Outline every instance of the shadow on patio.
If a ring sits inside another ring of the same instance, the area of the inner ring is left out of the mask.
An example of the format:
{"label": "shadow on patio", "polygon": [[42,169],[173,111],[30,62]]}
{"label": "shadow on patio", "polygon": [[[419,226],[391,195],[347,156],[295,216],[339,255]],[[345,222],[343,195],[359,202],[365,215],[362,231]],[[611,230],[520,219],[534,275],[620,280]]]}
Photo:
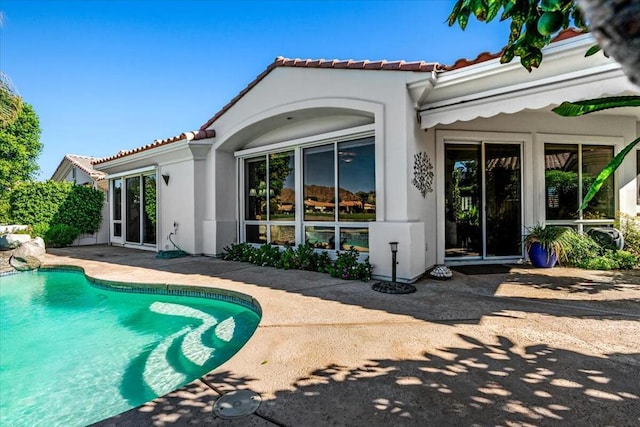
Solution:
{"label": "shadow on patio", "polygon": [[[451,425],[549,425],[559,422],[565,425],[632,425],[640,419],[640,385],[637,380],[637,371],[640,366],[640,354],[609,354],[606,359],[543,345],[535,345],[520,349],[506,337],[497,335],[492,342],[482,342],[469,335],[458,334],[462,345],[424,353],[424,358],[417,360],[372,360],[358,368],[330,365],[297,379],[290,389],[277,391],[274,399],[265,399],[255,415],[231,421],[218,420],[212,412],[212,405],[218,395],[197,381],[186,388],[96,425],[103,427],[114,425],[188,425],[214,422],[218,425],[270,425],[263,417],[283,425],[325,426],[330,425],[394,425],[398,426]],[[222,392],[251,387],[253,379],[222,371],[204,378]]]}

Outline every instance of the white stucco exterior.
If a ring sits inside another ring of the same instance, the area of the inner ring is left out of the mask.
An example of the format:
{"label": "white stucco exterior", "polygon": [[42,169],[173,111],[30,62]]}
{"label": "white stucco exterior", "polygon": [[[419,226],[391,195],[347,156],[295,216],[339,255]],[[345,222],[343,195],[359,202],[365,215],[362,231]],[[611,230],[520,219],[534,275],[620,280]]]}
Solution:
{"label": "white stucco exterior", "polygon": [[[635,111],[616,110],[578,118],[561,118],[549,110],[560,101],[638,92],[623,76],[618,65],[601,55],[585,59],[581,55],[594,42],[587,36],[580,36],[551,46],[540,69],[530,75],[517,64],[500,65],[497,59],[450,71],[426,72],[276,66],[228,106],[206,127],[216,135],[202,138],[187,137],[102,162],[95,167],[109,174],[109,178],[135,175],[139,170],[155,171],[157,178],[157,244],[140,246],[155,250],[173,249],[168,240],[169,233],[180,248],[193,254],[218,255],[225,246],[243,239],[244,179],[243,162],[250,157],[289,149],[296,153],[296,165],[302,166],[301,149],[315,145],[372,136],[375,141],[375,221],[369,222],[369,254],[376,278],[391,277],[390,241],[398,241],[398,280],[414,281],[435,264],[466,261],[445,258],[445,198],[444,169],[446,144],[509,144],[520,149],[522,228],[545,221],[545,144],[598,144],[612,147],[616,153],[640,134],[639,116]],[[616,210],[636,215],[637,189],[635,156],[629,156],[616,175]],[[433,166],[432,187],[423,195],[413,183],[415,155],[425,156]],[[303,219],[299,213],[295,220],[297,243],[304,243]],[[296,195],[302,191],[302,172],[296,171]],[[523,251],[508,258],[514,260],[523,257]],[[472,262],[492,262],[486,257]]]}

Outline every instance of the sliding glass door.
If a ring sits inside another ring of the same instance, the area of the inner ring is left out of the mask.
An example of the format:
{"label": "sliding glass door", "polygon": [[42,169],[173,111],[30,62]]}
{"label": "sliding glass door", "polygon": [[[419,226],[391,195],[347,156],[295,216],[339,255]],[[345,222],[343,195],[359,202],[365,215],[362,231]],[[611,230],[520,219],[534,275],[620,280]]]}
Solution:
{"label": "sliding glass door", "polygon": [[450,258],[474,258],[481,259],[518,256],[522,254],[521,236],[522,230],[522,206],[521,149],[520,144],[502,143],[490,143],[462,144],[450,143],[445,145],[445,257]]}
{"label": "sliding glass door", "polygon": [[156,245],[157,241],[156,233],[157,227],[157,181],[155,172],[116,178],[111,181],[111,195],[112,199],[111,208],[112,216],[111,223],[111,242],[116,243],[121,243],[137,245]]}

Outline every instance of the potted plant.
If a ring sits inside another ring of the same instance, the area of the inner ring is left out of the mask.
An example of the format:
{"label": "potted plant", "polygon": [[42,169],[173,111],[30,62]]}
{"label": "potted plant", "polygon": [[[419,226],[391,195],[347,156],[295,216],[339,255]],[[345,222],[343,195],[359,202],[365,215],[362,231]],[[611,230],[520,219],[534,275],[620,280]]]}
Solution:
{"label": "potted plant", "polygon": [[570,247],[568,239],[568,235],[569,229],[565,227],[553,226],[547,226],[538,224],[527,229],[527,233],[525,236],[525,246],[531,262],[535,267],[549,268],[553,267],[559,259],[562,260],[566,259],[566,255]]}

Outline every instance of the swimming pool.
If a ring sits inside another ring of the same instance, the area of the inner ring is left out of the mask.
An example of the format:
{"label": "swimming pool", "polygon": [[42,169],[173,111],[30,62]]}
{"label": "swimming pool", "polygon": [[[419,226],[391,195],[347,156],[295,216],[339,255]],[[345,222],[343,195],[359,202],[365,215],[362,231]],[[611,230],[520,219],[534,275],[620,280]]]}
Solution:
{"label": "swimming pool", "polygon": [[15,426],[87,425],[120,413],[178,388],[216,368],[233,356],[250,339],[260,320],[260,307],[252,298],[231,292],[159,285],[138,286],[90,280],[80,271],[54,269],[0,276],[0,425]]}

